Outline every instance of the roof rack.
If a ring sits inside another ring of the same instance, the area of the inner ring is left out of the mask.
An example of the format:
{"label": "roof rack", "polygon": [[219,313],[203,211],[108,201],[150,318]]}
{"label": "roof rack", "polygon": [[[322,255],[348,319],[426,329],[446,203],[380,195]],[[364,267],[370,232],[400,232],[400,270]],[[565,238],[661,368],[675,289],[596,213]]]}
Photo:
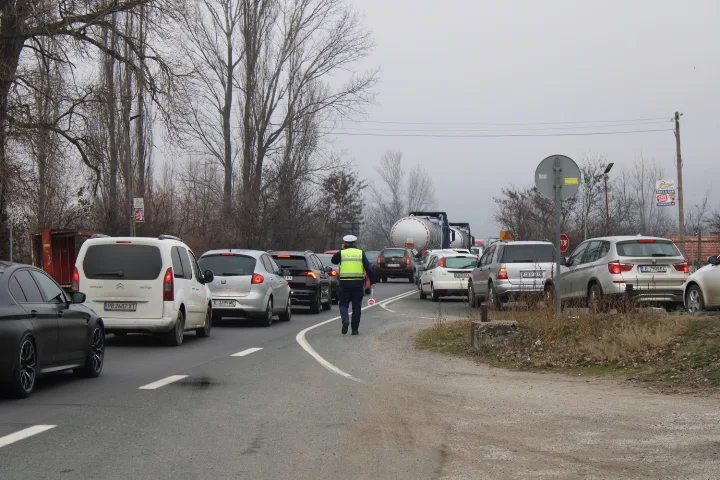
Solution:
{"label": "roof rack", "polygon": [[90,239],[103,238],[110,238],[110,235],[102,234],[94,234],[90,236]]}
{"label": "roof rack", "polygon": [[182,240],[178,237],[170,235],[162,234],[158,237],[158,239],[163,240],[174,240],[182,242]]}

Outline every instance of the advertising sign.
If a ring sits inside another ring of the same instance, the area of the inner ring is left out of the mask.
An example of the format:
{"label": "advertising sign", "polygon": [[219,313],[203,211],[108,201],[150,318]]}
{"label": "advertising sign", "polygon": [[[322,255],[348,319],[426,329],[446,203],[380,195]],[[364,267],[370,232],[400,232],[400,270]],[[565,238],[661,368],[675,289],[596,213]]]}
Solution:
{"label": "advertising sign", "polygon": [[676,194],[676,186],[674,180],[661,180],[656,182],[655,196],[656,206],[675,206],[676,202],[675,200]]}
{"label": "advertising sign", "polygon": [[133,207],[133,216],[136,223],[144,223],[144,198],[140,197],[141,198],[134,198]]}

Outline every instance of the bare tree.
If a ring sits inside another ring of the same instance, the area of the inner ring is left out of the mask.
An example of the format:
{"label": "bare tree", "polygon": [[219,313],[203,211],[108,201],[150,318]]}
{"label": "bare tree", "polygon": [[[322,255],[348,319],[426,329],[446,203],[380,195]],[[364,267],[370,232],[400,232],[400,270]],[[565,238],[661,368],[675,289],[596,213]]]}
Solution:
{"label": "bare tree", "polygon": [[603,173],[608,160],[603,156],[599,155],[591,158],[584,158],[580,167],[582,179],[577,196],[579,207],[578,212],[575,213],[579,215],[578,220],[583,228],[583,239],[584,239],[600,234],[603,230],[604,219],[605,215],[603,209],[604,204],[603,197],[604,192]]}
{"label": "bare tree", "polygon": [[423,170],[420,166],[415,166],[410,172],[408,179],[407,192],[407,207],[409,211],[420,211],[432,209],[436,203],[435,192],[435,188],[431,178],[427,171]]}

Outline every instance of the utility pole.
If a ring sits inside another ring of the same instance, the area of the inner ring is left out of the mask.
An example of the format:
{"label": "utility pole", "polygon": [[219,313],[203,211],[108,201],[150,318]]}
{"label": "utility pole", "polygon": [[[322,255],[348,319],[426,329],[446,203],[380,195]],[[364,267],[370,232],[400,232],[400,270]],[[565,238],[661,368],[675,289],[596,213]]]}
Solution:
{"label": "utility pole", "polygon": [[680,124],[679,120],[681,113],[675,111],[675,126],[676,148],[677,183],[677,192],[679,215],[679,224],[680,246],[681,251],[685,256],[685,226],[684,203],[684,198],[682,172],[681,140],[680,135]]}

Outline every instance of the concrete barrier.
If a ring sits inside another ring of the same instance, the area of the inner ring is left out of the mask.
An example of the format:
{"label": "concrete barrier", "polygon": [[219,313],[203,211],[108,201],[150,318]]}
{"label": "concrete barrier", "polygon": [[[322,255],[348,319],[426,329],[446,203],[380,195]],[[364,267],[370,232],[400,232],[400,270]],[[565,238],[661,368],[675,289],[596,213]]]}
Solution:
{"label": "concrete barrier", "polygon": [[496,343],[511,335],[515,334],[518,330],[518,324],[514,321],[493,321],[487,322],[473,321],[471,329],[471,342],[473,347],[476,348]]}

